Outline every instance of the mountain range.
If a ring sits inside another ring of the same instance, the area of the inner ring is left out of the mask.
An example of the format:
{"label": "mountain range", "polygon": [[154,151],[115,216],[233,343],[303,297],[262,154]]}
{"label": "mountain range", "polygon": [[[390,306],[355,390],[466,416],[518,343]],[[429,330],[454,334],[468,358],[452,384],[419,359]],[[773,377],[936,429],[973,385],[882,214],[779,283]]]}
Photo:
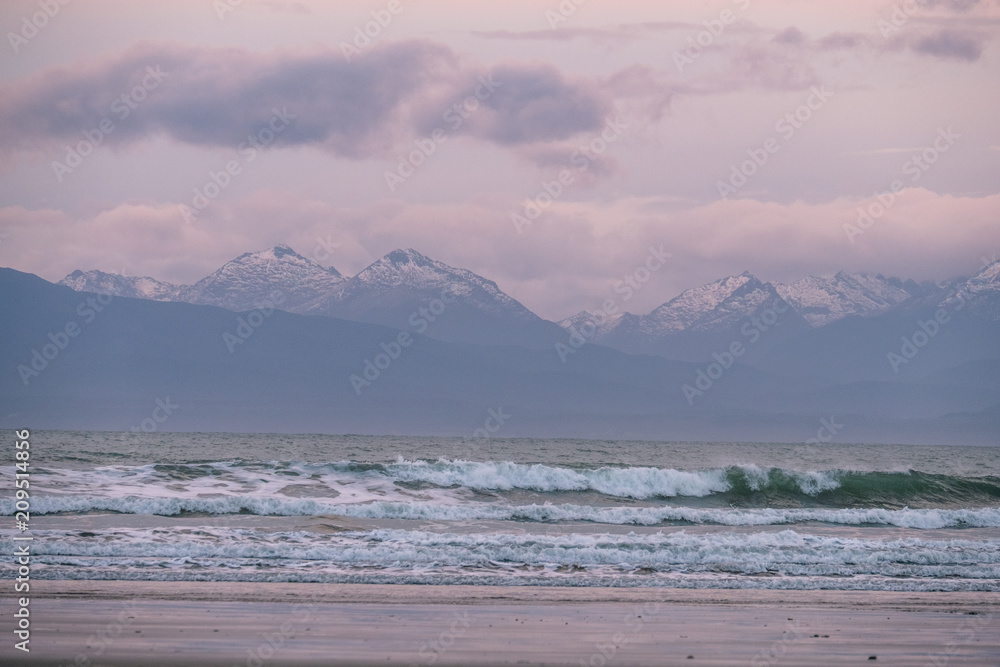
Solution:
{"label": "mountain range", "polygon": [[537,316],[503,291],[492,281],[467,270],[454,268],[410,249],[393,251],[348,279],[333,268],[327,268],[283,245],[257,252],[243,254],[192,285],[173,285],[145,277],[124,276],[96,271],[74,271],[59,282],[75,290],[146,299],[218,306],[235,311],[252,310],[264,301],[279,301],[278,308],[291,313],[329,316],[413,330],[444,341],[525,345],[536,348],[551,345],[563,332],[558,326]]}
{"label": "mountain range", "polygon": [[301,255],[283,244],[259,252],[243,254],[192,285],[174,285],[151,278],[76,270],[59,282],[76,290],[128,297],[216,306],[236,311],[251,310],[266,300],[280,299],[277,308],[295,314],[322,315],[410,330],[447,342],[521,345],[541,350],[571,336],[624,351],[695,361],[709,358],[714,350],[742,337],[745,324],[762,317],[776,320],[760,344],[749,350],[749,360],[801,334],[852,317],[871,317],[937,303],[947,298],[949,291],[970,294],[970,307],[989,319],[1000,316],[1000,262],[994,262],[971,278],[940,285],[869,274],[839,272],[831,278],[810,276],[787,284],[764,282],[747,272],[689,289],[644,315],[623,312],[608,316],[584,311],[555,324],[540,317],[501,290],[495,282],[464,269],[455,268],[410,249],[392,251],[351,278]]}
{"label": "mountain range", "polygon": [[[774,285],[743,272],[684,292],[647,314],[579,315],[558,324],[541,319],[486,279],[407,250],[393,251],[351,278],[281,247],[242,255],[193,285],[171,285],[153,279],[74,271],[59,285],[13,269],[0,269],[0,368],[0,427],[54,429],[220,431],[473,435],[492,413],[508,415],[496,437],[526,436],[613,439],[1000,444],[1000,263],[993,262],[972,276],[935,285],[853,273]],[[162,423],[147,419],[160,404],[176,406]]]}

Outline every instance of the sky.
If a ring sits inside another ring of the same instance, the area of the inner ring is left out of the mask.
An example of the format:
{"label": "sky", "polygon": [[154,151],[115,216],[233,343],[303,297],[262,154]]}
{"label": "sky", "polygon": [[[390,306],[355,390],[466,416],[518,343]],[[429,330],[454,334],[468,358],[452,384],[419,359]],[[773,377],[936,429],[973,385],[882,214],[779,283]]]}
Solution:
{"label": "sky", "polygon": [[763,280],[784,281],[845,270],[932,281],[972,274],[1000,249],[1000,0],[817,1],[795,0],[637,0],[375,1],[183,0],[161,3],[100,0],[5,0],[0,11],[0,264],[56,281],[75,269],[96,269],[190,284],[242,253],[282,244],[350,276],[395,248],[413,248],[437,260],[481,274],[544,318],[559,319],[601,305],[616,282],[645,266],[652,249],[669,256],[624,308],[643,314],[688,288],[748,270]]}

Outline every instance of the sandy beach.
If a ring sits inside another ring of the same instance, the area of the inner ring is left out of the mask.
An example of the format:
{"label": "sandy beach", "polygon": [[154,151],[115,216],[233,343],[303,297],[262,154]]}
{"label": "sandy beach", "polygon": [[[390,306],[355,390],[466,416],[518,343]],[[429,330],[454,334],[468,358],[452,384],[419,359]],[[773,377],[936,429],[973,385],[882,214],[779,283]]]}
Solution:
{"label": "sandy beach", "polygon": [[0,649],[4,664],[67,665],[491,665],[763,665],[856,664],[925,665],[997,665],[1000,660],[1000,593],[920,593],[809,591],[701,590],[618,588],[450,586],[185,582],[67,581],[33,581],[31,608],[32,630],[30,655],[15,651],[7,640]]}

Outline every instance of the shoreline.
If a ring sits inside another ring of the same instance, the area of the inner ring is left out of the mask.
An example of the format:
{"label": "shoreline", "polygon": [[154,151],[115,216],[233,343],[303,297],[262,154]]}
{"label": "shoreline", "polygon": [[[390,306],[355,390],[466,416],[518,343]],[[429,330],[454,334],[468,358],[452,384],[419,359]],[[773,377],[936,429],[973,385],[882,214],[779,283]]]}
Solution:
{"label": "shoreline", "polygon": [[715,589],[520,587],[413,585],[39,580],[31,582],[32,655],[18,655],[6,640],[0,646],[0,663],[12,659],[35,665],[216,665],[258,667],[265,665],[593,665],[804,665],[809,664],[996,665],[1000,651],[1000,593],[940,593]]}
{"label": "shoreline", "polygon": [[822,606],[841,609],[866,608],[901,611],[948,610],[964,613],[993,608],[1000,614],[1000,592],[949,592],[740,589],[717,588],[693,589],[649,587],[500,586],[483,585],[290,583],[282,582],[222,582],[115,580],[34,580],[31,594],[38,599],[121,599],[138,598],[167,601],[210,601],[302,604],[308,602],[354,604],[499,604],[538,603],[568,604],[581,603],[634,603],[655,602],[685,605],[742,605],[800,607]]}

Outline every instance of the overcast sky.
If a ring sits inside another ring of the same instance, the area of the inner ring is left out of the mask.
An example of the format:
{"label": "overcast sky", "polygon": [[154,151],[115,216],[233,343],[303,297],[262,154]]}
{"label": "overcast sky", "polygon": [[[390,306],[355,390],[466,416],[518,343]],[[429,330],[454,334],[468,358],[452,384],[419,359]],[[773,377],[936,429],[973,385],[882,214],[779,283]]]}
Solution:
{"label": "overcast sky", "polygon": [[997,0],[878,1],[754,0],[672,1],[575,0],[296,2],[273,0],[177,0],[162,2],[4,0],[0,19],[0,264],[57,281],[74,269],[98,269],[190,284],[241,253],[284,243],[349,276],[400,246],[484,275],[543,317],[559,319],[613,297],[612,284],[645,263],[651,246],[673,255],[626,307],[645,313],[684,289],[748,269],[764,280],[786,281],[845,270],[933,280],[973,273],[1000,249],[1000,4]]}

